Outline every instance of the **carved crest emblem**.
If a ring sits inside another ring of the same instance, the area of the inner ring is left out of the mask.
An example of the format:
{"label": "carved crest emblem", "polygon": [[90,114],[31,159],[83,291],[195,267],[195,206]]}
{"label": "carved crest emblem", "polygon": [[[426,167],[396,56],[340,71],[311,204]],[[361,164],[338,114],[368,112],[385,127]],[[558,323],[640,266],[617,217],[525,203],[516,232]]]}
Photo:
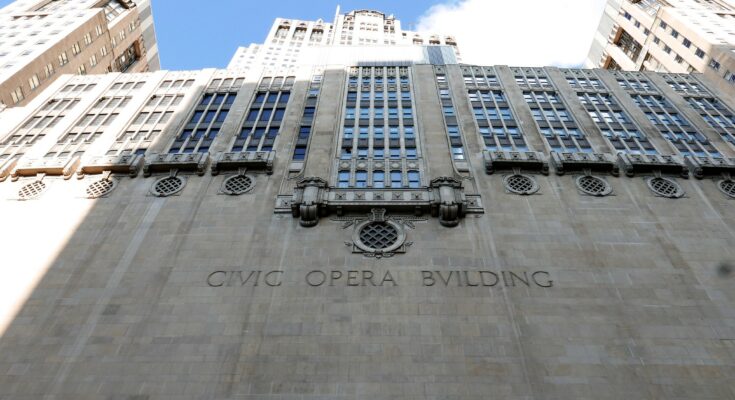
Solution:
{"label": "carved crest emblem", "polygon": [[428,218],[407,216],[387,216],[384,208],[374,208],[369,215],[345,217],[335,217],[330,220],[337,222],[343,222],[342,229],[353,228],[352,241],[346,241],[345,245],[352,248],[353,253],[375,258],[392,257],[396,254],[404,253],[413,243],[406,240],[406,228],[415,229],[414,222],[427,221]]}

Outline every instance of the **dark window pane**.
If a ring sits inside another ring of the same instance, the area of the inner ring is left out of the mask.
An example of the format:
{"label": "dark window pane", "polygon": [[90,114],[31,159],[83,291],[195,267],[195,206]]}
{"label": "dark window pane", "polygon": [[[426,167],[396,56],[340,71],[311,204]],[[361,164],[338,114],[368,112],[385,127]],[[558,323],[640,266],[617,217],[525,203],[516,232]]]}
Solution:
{"label": "dark window pane", "polygon": [[264,109],[261,115],[260,120],[261,121],[267,121],[269,120],[272,113],[272,110],[270,109]]}

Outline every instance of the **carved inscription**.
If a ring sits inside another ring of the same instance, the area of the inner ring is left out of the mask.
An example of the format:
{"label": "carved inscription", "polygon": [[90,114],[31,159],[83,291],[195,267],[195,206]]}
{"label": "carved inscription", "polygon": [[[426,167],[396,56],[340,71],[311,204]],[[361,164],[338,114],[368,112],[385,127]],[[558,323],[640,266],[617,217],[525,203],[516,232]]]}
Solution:
{"label": "carved inscription", "polygon": [[253,271],[215,271],[208,275],[207,280],[208,287],[224,287],[247,286],[257,287],[260,285],[271,287],[277,287],[282,285],[282,276],[285,271],[266,271],[257,270]]}
{"label": "carved inscription", "polygon": [[[285,283],[304,284],[311,287],[398,287],[399,283],[395,271],[385,270],[381,271],[367,270],[312,270],[305,273],[300,279],[286,280],[286,272],[281,270],[230,270],[222,269],[210,273],[206,278],[206,285],[213,288],[236,287],[280,287]],[[411,280],[410,284],[419,285],[429,288],[491,288],[495,287],[520,288],[524,287],[553,288],[554,284],[550,273],[546,271],[527,271],[453,270],[424,270],[412,272],[409,276]],[[405,275],[401,279],[407,279]]]}
{"label": "carved inscription", "polygon": [[395,280],[389,271],[377,274],[370,270],[359,271],[353,270],[344,272],[335,270],[327,272],[319,270],[315,270],[309,272],[306,276],[306,283],[312,287],[341,285],[348,286],[398,286]]}
{"label": "carved inscription", "polygon": [[530,273],[526,271],[501,271],[497,272],[491,271],[421,271],[423,283],[423,286],[429,287],[436,286],[477,287],[492,287],[499,286],[510,287],[523,286],[527,287],[536,286],[546,288],[553,287],[553,282],[550,278],[550,274],[545,271],[536,271]]}

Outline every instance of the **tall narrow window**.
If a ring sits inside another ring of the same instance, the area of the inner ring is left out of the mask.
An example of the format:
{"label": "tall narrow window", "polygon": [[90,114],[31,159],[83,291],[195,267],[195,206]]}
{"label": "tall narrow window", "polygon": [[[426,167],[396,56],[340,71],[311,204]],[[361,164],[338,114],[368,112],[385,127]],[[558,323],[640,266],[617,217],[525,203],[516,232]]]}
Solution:
{"label": "tall narrow window", "polygon": [[630,96],[633,101],[653,124],[658,128],[664,138],[681,154],[685,156],[709,156],[717,158],[723,157],[717,149],[706,137],[697,131],[685,117],[681,114],[677,108],[662,95],[645,76],[637,73],[617,73],[618,83]]}
{"label": "tall narrow window", "polygon": [[202,98],[188,123],[170,147],[169,153],[207,153],[214,141],[220,132],[221,126],[228,114],[231,102],[224,101],[229,97],[236,97],[238,93],[232,92],[217,92],[213,93],[206,93]]}
{"label": "tall narrow window", "polygon": [[[367,162],[367,165],[376,166],[375,170],[364,170],[365,160],[383,160],[387,158],[402,165],[401,159],[420,160],[421,151],[417,148],[415,115],[412,105],[412,93],[410,89],[410,78],[408,69],[400,68],[370,67],[353,68],[347,79],[347,89],[345,95],[344,118],[338,155],[341,160],[349,160],[354,170],[351,187],[362,188],[364,180],[368,186],[381,188],[386,187],[401,187],[392,185],[393,180],[386,179],[387,174],[380,163]],[[394,168],[391,173],[397,172],[401,182],[408,171]],[[401,86],[396,86],[400,78]]]}
{"label": "tall narrow window", "polygon": [[[280,130],[281,122],[285,116],[290,94],[289,90],[273,90],[271,91],[260,91],[255,95],[242,126],[240,133],[236,138],[231,148],[232,152],[244,151],[272,151]],[[306,155],[306,146],[300,141],[292,156],[293,160],[303,160]],[[309,127],[301,126],[298,138],[308,137]],[[224,98],[222,103],[229,104],[229,98]],[[281,81],[283,77],[275,77]],[[310,112],[313,116],[313,107]],[[261,87],[265,86],[262,81]]]}

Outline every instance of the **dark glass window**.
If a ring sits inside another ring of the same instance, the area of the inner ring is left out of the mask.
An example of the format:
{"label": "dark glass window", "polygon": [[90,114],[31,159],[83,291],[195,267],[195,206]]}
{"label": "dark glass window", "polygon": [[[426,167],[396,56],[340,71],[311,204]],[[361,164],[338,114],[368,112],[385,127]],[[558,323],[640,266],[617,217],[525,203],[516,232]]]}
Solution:
{"label": "dark glass window", "polygon": [[217,94],[214,98],[213,105],[217,105],[222,104],[226,96],[226,94]]}
{"label": "dark glass window", "polygon": [[213,121],[215,116],[217,112],[215,111],[208,111],[206,114],[204,119],[203,122],[208,123]]}
{"label": "dark glass window", "polygon": [[204,114],[204,112],[202,111],[196,111],[192,117],[192,118],[190,122],[195,123],[199,122]]}
{"label": "dark glass window", "polygon": [[293,159],[296,160],[304,160],[305,158],[306,152],[306,148],[304,147],[296,147],[294,151]]}
{"label": "dark glass window", "polygon": [[272,113],[272,109],[264,109],[261,114],[260,119],[260,121],[267,121],[269,120]]}

